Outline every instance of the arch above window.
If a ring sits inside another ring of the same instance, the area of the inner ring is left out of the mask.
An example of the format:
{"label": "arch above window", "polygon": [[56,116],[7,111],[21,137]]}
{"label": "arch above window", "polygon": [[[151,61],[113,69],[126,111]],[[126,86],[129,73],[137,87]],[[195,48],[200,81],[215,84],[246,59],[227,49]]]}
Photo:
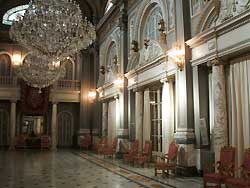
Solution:
{"label": "arch above window", "polygon": [[20,5],[22,6],[18,6],[13,8],[9,10],[4,14],[2,23],[6,25],[12,25],[13,22],[18,19],[19,16],[23,16],[25,12],[29,6],[30,5]]}
{"label": "arch above window", "polygon": [[108,52],[106,58],[106,66],[107,72],[105,80],[106,83],[112,82],[117,74],[118,74],[119,70],[118,71],[118,66],[117,51],[117,47],[115,43],[116,42],[112,42],[109,47]]}
{"label": "arch above window", "polygon": [[108,0],[107,5],[106,3],[105,14],[112,8],[114,4],[112,0]]}
{"label": "arch above window", "polygon": [[160,33],[158,29],[159,27],[159,25],[158,25],[163,16],[162,17],[162,12],[160,8],[160,7],[156,6],[158,7],[154,7],[148,14],[144,23],[145,23],[143,30],[143,38],[141,39],[143,44],[144,40],[152,40],[159,41],[160,39]]}

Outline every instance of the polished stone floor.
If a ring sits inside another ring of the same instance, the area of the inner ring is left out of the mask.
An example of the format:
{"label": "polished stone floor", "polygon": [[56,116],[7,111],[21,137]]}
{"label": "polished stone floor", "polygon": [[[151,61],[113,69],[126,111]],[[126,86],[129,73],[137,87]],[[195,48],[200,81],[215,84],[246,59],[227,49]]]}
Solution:
{"label": "polished stone floor", "polygon": [[56,152],[40,151],[28,151],[8,152],[0,151],[0,188],[45,188],[49,187],[58,188],[76,188],[80,187],[85,188],[139,188],[143,187],[150,188],[162,188],[167,187],[177,188],[181,187],[186,188],[190,187],[195,188],[200,188],[202,184],[200,180],[201,179],[176,177],[163,179],[162,177],[154,177],[152,169],[148,168],[136,168],[126,165],[122,166],[119,161],[115,161],[110,159],[104,159],[100,156],[97,156],[90,153],[83,153],[76,151],[60,151]]}

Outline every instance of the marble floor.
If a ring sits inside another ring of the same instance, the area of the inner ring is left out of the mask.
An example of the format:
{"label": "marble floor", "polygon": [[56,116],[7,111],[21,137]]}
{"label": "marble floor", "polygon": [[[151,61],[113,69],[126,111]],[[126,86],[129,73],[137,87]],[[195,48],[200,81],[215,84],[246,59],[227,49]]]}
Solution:
{"label": "marble floor", "polygon": [[9,152],[0,151],[0,188],[45,188],[49,187],[58,188],[76,188],[80,187],[85,188],[139,188],[143,187],[150,188],[180,188],[186,188],[190,187],[195,188],[201,188],[202,186],[200,179],[194,178],[189,178],[176,177],[170,178],[154,177],[150,168],[136,168],[122,164],[119,160],[103,159],[103,157],[95,155],[91,153],[84,153],[76,151],[66,151],[62,150],[57,152],[39,151],[23,151]]}

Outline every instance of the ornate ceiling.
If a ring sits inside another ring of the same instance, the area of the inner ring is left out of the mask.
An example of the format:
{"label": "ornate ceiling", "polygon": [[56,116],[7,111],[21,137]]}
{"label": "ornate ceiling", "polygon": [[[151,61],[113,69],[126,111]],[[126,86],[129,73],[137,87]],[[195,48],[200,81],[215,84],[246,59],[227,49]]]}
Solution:
{"label": "ornate ceiling", "polygon": [[[99,20],[99,18],[101,18],[104,13],[105,8],[107,1],[108,0],[76,0],[79,4],[82,10],[84,16],[86,16],[93,21]],[[10,9],[21,5],[28,4],[30,0],[0,0],[0,21],[2,24],[2,19],[4,14]]]}

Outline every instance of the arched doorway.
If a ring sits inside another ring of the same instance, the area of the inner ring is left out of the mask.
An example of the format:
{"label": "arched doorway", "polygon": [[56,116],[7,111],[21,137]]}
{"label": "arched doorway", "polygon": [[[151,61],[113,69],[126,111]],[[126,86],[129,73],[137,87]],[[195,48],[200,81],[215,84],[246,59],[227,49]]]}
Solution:
{"label": "arched doorway", "polygon": [[62,112],[58,114],[58,147],[71,147],[73,142],[73,132],[74,128],[73,123],[73,117],[71,113],[67,112]]}
{"label": "arched doorway", "polygon": [[10,145],[9,144],[9,115],[7,111],[0,109],[0,145],[1,147],[6,146]]}

